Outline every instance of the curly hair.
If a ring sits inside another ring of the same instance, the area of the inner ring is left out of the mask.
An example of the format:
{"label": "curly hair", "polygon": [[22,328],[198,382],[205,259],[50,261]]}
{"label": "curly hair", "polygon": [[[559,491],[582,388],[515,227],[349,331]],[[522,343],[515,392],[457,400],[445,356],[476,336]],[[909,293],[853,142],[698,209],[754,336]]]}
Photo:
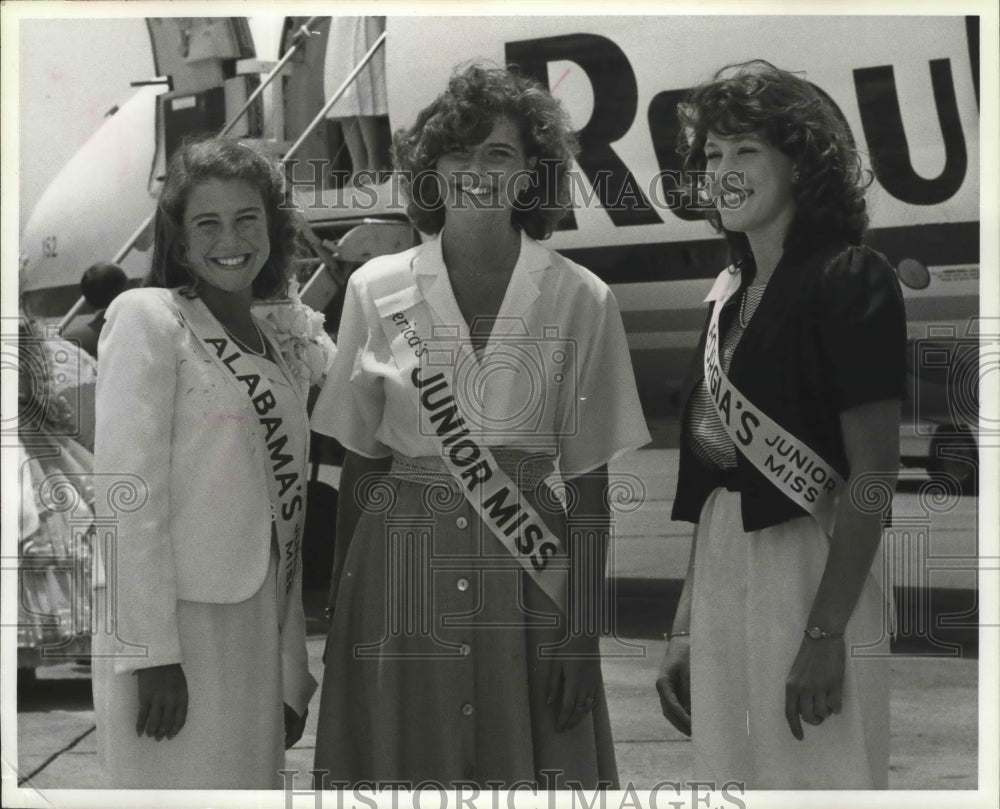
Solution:
{"label": "curly hair", "polygon": [[[872,180],[870,173],[864,170],[849,128],[832,101],[810,82],[760,59],[723,67],[711,80],[692,89],[677,109],[681,127],[678,138],[678,152],[683,158],[686,173],[705,170],[704,144],[710,131],[724,137],[754,133],[792,159],[799,176],[792,189],[796,212],[785,239],[784,249],[790,253],[823,241],[840,240],[859,245],[869,225],[864,192]],[[748,259],[750,250],[745,236],[724,230],[717,209],[705,207],[705,215],[715,229],[725,235],[738,260]]]}
{"label": "curly hair", "polygon": [[535,158],[529,185],[517,198],[512,215],[513,223],[535,239],[547,239],[571,205],[568,171],[570,162],[579,148],[568,117],[559,101],[538,83],[517,73],[516,68],[489,67],[477,63],[453,74],[445,91],[420,112],[413,127],[395,132],[392,151],[395,168],[401,172],[408,198],[407,213],[413,225],[426,234],[436,234],[444,227],[445,211],[439,192],[435,167],[439,157],[456,145],[477,145],[486,138],[499,118],[508,116],[517,123],[528,159]]}
{"label": "curly hair", "polygon": [[262,155],[250,147],[234,139],[215,137],[184,143],[172,157],[155,214],[155,236],[151,269],[144,282],[145,286],[173,288],[186,286],[198,288],[182,261],[183,217],[191,191],[199,184],[211,179],[246,181],[259,192],[267,217],[270,255],[252,285],[253,296],[258,299],[278,297],[285,293],[293,268],[293,259],[297,253],[300,216],[285,188],[281,173]]}

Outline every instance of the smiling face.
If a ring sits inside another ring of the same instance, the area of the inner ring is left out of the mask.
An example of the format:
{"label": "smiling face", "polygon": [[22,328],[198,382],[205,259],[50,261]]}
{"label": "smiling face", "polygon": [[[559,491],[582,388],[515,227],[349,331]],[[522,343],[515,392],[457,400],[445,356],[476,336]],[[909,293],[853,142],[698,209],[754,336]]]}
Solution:
{"label": "smiling face", "polygon": [[762,236],[783,241],[795,213],[792,178],[794,171],[792,159],[754,133],[739,134],[725,137],[709,131],[704,147],[707,171],[715,175],[709,188],[713,202],[718,210],[724,227],[728,230],[746,233],[750,238]]}
{"label": "smiling face", "polygon": [[183,218],[184,263],[202,282],[219,291],[233,293],[248,290],[271,254],[266,212],[259,192],[245,180],[212,178],[195,186],[189,195]]}
{"label": "smiling face", "polygon": [[437,160],[435,167],[441,178],[441,199],[450,215],[452,211],[475,210],[505,211],[509,218],[518,194],[531,182],[530,168],[534,161],[526,157],[522,138],[516,122],[507,116],[497,119],[490,133],[483,142],[470,146],[458,144],[444,152]]}

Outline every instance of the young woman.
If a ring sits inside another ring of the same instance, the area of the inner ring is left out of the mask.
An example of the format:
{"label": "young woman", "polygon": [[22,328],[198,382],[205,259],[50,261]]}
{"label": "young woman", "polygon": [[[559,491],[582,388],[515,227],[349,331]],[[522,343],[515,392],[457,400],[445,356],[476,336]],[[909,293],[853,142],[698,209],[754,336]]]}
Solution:
{"label": "young woman", "polygon": [[107,584],[98,591],[111,624],[95,640],[94,686],[99,748],[112,787],[279,789],[285,749],[301,736],[308,702],[317,684],[307,671],[300,556],[305,499],[308,428],[303,383],[291,369],[268,322],[251,313],[252,303],[286,293],[297,230],[294,210],[285,198],[279,173],[260,155],[234,140],[213,139],[181,147],[171,163],[157,211],[153,268],[144,288],[123,293],[109,306],[101,338],[97,398],[96,463],[100,508],[110,508],[115,520],[110,543],[102,547]]}
{"label": "young woman", "polygon": [[[567,166],[575,145],[565,113],[546,90],[505,70],[472,66],[452,78],[446,91],[421,113],[412,128],[395,135],[395,161],[409,183],[409,217],[431,239],[410,251],[374,260],[351,276],[334,367],[314,410],[313,428],[334,436],[349,450],[342,477],[334,576],[336,596],[325,661],[315,764],[328,786],[361,781],[404,784],[472,782],[499,788],[526,783],[550,790],[574,781],[590,788],[617,780],[598,650],[608,512],[605,503],[608,460],[648,442],[617,304],[606,286],[591,273],[537,243],[548,236],[567,206]],[[564,481],[565,511],[549,488],[555,472]]]}
{"label": "young woman", "polygon": [[665,717],[695,740],[695,778],[743,782],[750,789],[867,789],[887,786],[888,722],[886,596],[875,560],[898,468],[899,401],[905,394],[905,319],[901,293],[893,269],[880,254],[860,245],[867,225],[861,167],[847,126],[830,102],[805,80],[760,61],[724,69],[711,82],[695,88],[679,109],[687,169],[708,172],[709,220],[728,238],[735,265],[722,273],[708,298],[712,311],[684,393],[682,446],[673,518],[697,523],[690,566],[657,683]]}

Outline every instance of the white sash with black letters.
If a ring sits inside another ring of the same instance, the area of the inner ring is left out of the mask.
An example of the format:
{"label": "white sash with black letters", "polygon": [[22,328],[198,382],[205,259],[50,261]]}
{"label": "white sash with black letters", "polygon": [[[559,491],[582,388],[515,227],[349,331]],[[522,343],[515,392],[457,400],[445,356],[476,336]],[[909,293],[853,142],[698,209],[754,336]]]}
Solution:
{"label": "white sash with black letters", "polygon": [[846,484],[839,473],[814,450],[768,416],[744,396],[731,382],[723,370],[719,353],[720,338],[719,329],[720,314],[725,303],[740,290],[741,274],[727,269],[721,273],[706,300],[715,300],[709,324],[703,361],[705,380],[711,400],[727,433],[740,451],[770,482],[797,505],[813,516],[828,535],[832,534],[837,500]]}
{"label": "white sash with black letters", "polygon": [[[563,555],[562,542],[550,530],[496,461],[489,449],[473,437],[460,413],[453,389],[453,362],[428,363],[431,319],[429,307],[415,282],[410,265],[390,269],[371,279],[374,302],[394,359],[404,381],[411,385],[419,416],[422,435],[434,442],[447,469],[470,504],[490,530],[561,612],[566,612],[566,569],[558,561]],[[436,404],[431,408],[423,403],[431,394]]]}
{"label": "white sash with black letters", "polygon": [[[256,440],[260,442],[261,457],[265,459],[266,478],[272,510],[272,536],[276,539],[279,559],[278,616],[284,616],[286,599],[294,583],[303,538],[305,507],[305,458],[297,457],[295,437],[290,435],[285,421],[277,411],[277,401],[267,378],[259,373],[255,365],[234,342],[199,299],[188,299],[175,290],[174,294],[178,313],[230,383],[240,389],[247,397],[258,423],[257,429],[253,430]],[[276,346],[269,342],[277,366],[292,388],[304,415],[307,408],[300,389],[285,367]]]}

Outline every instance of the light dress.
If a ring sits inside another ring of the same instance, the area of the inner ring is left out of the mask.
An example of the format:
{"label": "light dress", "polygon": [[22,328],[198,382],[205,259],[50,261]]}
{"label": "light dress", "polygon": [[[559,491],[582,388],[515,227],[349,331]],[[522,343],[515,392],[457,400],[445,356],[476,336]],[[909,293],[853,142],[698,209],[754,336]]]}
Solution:
{"label": "light dress", "polygon": [[[545,705],[548,664],[538,649],[561,638],[556,611],[441,471],[439,451],[429,437],[420,434],[416,402],[392,359],[372,298],[369,277],[387,266],[409,266],[434,320],[430,327],[448,350],[456,371],[452,390],[476,441],[494,448],[497,462],[515,481],[527,455],[534,471],[556,468],[565,480],[595,469],[650,440],[636,392],[624,331],[613,295],[597,277],[523,235],[520,253],[490,338],[481,355],[474,353],[442,259],[440,237],[399,255],[378,258],[356,272],[349,282],[334,366],[313,412],[313,429],[337,437],[348,449],[367,457],[395,456],[392,472],[367,493],[368,507],[359,520],[340,578],[325,659],[315,765],[328,785],[370,781],[403,784],[470,782],[497,789],[525,784],[552,790],[574,781],[588,788],[618,784],[606,702],[601,686],[593,712],[565,733],[555,731],[556,705]],[[543,506],[530,483],[521,488],[554,533],[565,536],[565,522],[553,505]]]}
{"label": "light dress", "polygon": [[[99,761],[104,769],[107,787],[141,789],[281,789],[284,783],[279,771],[285,766],[283,702],[302,712],[316,684],[304,668],[304,633],[301,640],[303,660],[289,661],[281,632],[304,628],[301,601],[302,566],[298,563],[293,584],[284,599],[280,598],[278,550],[272,526],[270,559],[262,585],[249,599],[235,603],[211,603],[178,599],[176,603],[176,628],[180,646],[180,661],[187,683],[189,702],[185,726],[173,739],[158,741],[135,732],[138,703],[137,679],[134,671],[115,672],[115,663],[122,651],[121,639],[116,638],[116,617],[109,593],[115,593],[115,570],[107,569],[106,585],[96,588],[96,606],[100,619],[94,641],[93,675]],[[282,451],[295,457],[284,470],[299,469],[305,481],[308,426],[299,395],[273,361],[245,353],[257,373],[269,383],[277,403],[270,415],[282,418],[289,440]],[[221,379],[222,373],[206,355],[202,360],[207,374],[218,373],[221,390],[231,383]],[[171,463],[206,463],[206,459],[172,457]],[[101,341],[102,361],[114,350]],[[246,496],[268,498],[267,490]]]}
{"label": "light dress", "polygon": [[[330,18],[330,25],[324,61],[324,98],[329,98],[349,75],[385,28],[385,17],[373,16],[335,16]],[[387,41],[377,50],[368,64],[358,75],[331,109],[328,117],[337,118],[386,115],[388,111],[386,88],[386,55]]]}

